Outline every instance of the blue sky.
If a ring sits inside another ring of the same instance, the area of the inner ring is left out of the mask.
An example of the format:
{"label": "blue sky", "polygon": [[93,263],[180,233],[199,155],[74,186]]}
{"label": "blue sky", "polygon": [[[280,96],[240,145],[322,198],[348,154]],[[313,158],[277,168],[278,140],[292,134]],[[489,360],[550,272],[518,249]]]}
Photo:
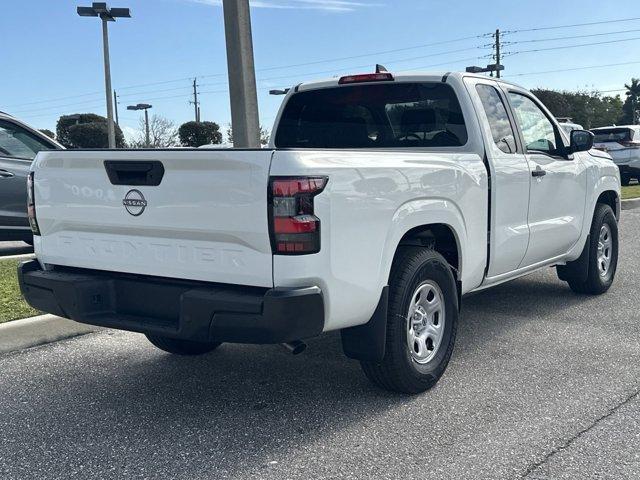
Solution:
{"label": "blue sky", "polygon": [[[475,59],[490,53],[491,37],[479,37],[500,28],[505,31],[637,17],[627,0],[499,1],[443,0],[260,0],[251,3],[261,122],[270,129],[282,98],[268,96],[268,89],[293,85],[303,81],[371,70],[377,61],[393,71],[423,70],[438,71],[459,70],[470,64],[485,64],[489,59]],[[199,78],[202,120],[213,120],[225,126],[230,122],[222,10],[219,0],[121,0],[109,2],[111,7],[130,6],[133,17],[110,24],[113,87],[120,93],[120,124],[131,134],[138,126],[138,114],[125,110],[127,105],[146,101],[154,105],[153,112],[179,123],[193,119],[193,108],[189,103],[193,76]],[[100,22],[96,19],[77,17],[75,7],[91,1],[53,0],[3,1],[0,22],[0,108],[39,128],[53,128],[60,114],[92,112],[105,115]],[[588,26],[504,34],[504,42],[527,41],[502,47],[508,52],[628,39],[622,42],[516,54],[505,57],[505,77],[531,88],[619,90],[632,76],[640,77],[640,20]],[[537,74],[567,68],[587,67],[604,64],[620,64],[610,67]],[[611,35],[585,36],[618,31]],[[468,38],[438,45],[433,43]]]}

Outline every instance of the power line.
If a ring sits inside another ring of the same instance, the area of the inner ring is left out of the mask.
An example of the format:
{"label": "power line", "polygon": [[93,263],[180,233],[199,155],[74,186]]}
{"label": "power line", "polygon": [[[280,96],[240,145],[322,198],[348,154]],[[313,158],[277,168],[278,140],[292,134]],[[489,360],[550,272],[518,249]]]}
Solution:
{"label": "power line", "polygon": [[35,101],[17,104],[12,104],[6,105],[2,108],[8,108],[16,106],[25,106],[43,103],[47,103],[52,102],[59,101],[76,98],[89,96],[102,95],[105,93],[103,92],[92,92],[90,93],[80,94],[63,97],[59,97],[52,99]]}
{"label": "power line", "polygon": [[633,18],[616,19],[603,21],[583,23],[564,25],[541,27],[527,29],[507,30],[502,33],[504,34],[513,34],[517,33],[537,31],[557,29],[568,28],[606,24],[626,22],[640,20],[640,17],[631,17]]}
{"label": "power line", "polygon": [[[342,61],[411,50],[494,36],[494,34],[487,33],[436,42],[362,54],[294,64],[268,67],[257,70],[262,72]],[[503,31],[502,34],[512,34],[526,32],[626,22],[640,20],[640,17],[593,22]],[[505,54],[509,55],[601,45],[636,40],[640,37],[627,39],[534,49],[517,51]],[[293,74],[257,79],[262,82],[283,79],[290,79],[360,68],[365,68],[370,65],[360,65],[300,74]],[[144,97],[150,100],[158,100],[183,97],[189,96],[184,94],[149,98],[145,97],[150,94],[181,90],[188,88],[182,86],[165,89],[119,94],[118,97]],[[400,63],[489,47],[494,44],[453,50],[408,58],[385,61],[387,63]],[[504,42],[512,44],[583,38],[640,31],[640,29],[624,31],[543,39],[534,39],[508,42]],[[95,96],[101,92],[91,92],[83,94],[62,97],[46,100],[40,100],[19,104],[8,105],[7,107],[17,106],[21,107],[54,102],[68,99]],[[164,85],[189,80],[194,77],[184,77],[177,79],[118,87],[120,91],[151,86]],[[56,109],[72,106],[88,105],[92,100],[87,101],[23,110],[18,113],[25,113]],[[473,60],[481,57],[472,58],[420,67],[424,68]],[[201,78],[222,77],[225,73],[217,73],[208,75],[200,75]],[[197,85],[200,86],[226,85],[227,81]],[[228,90],[211,90],[203,93],[224,93]],[[529,73],[513,74],[512,76],[528,75]],[[611,65],[626,65],[632,62]],[[570,71],[574,69],[564,69],[558,71]],[[533,72],[529,74],[536,74],[544,72]],[[583,68],[600,68],[598,66]]]}
{"label": "power line", "polygon": [[[481,34],[453,39],[394,49],[349,56],[326,59],[316,61],[285,65],[268,67],[256,70],[261,72],[300,67],[348,60],[386,54],[412,50],[429,47],[454,43],[463,41],[487,37],[492,34]],[[170,80],[137,84],[125,86],[118,86],[119,91],[152,86],[164,85],[193,79],[193,76]],[[69,99],[101,94],[101,92],[90,92],[92,93],[81,94],[46,100],[42,100],[26,103],[5,105],[5,108],[52,102]],[[432,56],[442,55],[467,50],[467,49],[456,50],[402,60],[396,61],[409,61],[415,59],[426,58]],[[221,77],[226,75],[226,73],[216,73],[205,75],[196,75],[201,78],[208,78]],[[121,97],[138,95],[137,94],[119,94]],[[286,76],[282,76],[272,79],[286,78]],[[183,87],[178,87],[173,90],[177,90]],[[482,46],[469,49],[482,48]],[[163,91],[169,91],[172,89],[167,89]],[[356,68],[365,68],[364,67],[354,67]]]}
{"label": "power line", "polygon": [[[299,77],[318,75],[362,68],[367,68],[371,66],[370,64],[345,67],[307,73],[298,75],[292,74],[263,78],[257,80],[261,82],[275,80],[301,78]],[[431,54],[385,61],[385,63],[402,63],[456,53],[477,50],[484,48],[483,46],[470,47],[434,53]],[[138,92],[122,94],[118,94],[118,98],[138,96],[145,99],[145,101],[150,101],[156,99],[175,98],[192,94],[177,95],[164,97],[148,98],[147,95],[151,93],[160,93],[170,91],[185,90],[189,87],[175,87],[145,92]],[[24,110],[19,110],[15,113],[25,113],[75,106],[81,106],[89,102],[85,101],[61,105],[40,107]],[[206,83],[198,86],[203,86],[226,85],[227,82],[220,82],[216,83]],[[217,90],[216,93],[223,93],[228,90]],[[210,90],[208,93],[215,93]],[[446,62],[450,64],[456,62]]]}
{"label": "power line", "polygon": [[148,94],[161,93],[165,92],[181,90],[185,90],[189,88],[190,87],[184,86],[179,86],[181,87],[176,87],[165,89],[147,91],[137,92],[125,94],[118,94],[118,97],[132,97],[137,96],[142,98],[143,97]]}
{"label": "power line", "polygon": [[538,49],[523,50],[519,51],[504,53],[505,56],[517,55],[517,54],[537,52],[556,50],[575,48],[587,46],[603,45],[608,44],[618,43],[631,41],[640,40],[640,37],[634,37],[632,38],[599,42],[586,43],[573,45],[550,47]]}
{"label": "power line", "polygon": [[558,73],[570,71],[575,71],[610,67],[627,65],[640,64],[640,61],[627,61],[627,62],[593,65],[589,66],[585,66],[570,68],[565,68],[553,70],[540,71],[532,72],[524,72],[512,74],[507,75],[510,77],[533,75],[545,74],[552,73]]}
{"label": "power line", "polygon": [[[58,113],[54,111],[55,112],[51,112],[36,114],[30,114],[22,115],[26,118],[37,118],[47,116],[58,116]],[[104,109],[105,107],[104,102],[100,104],[84,107],[87,110],[93,110]]]}
{"label": "power line", "polygon": [[[456,64],[461,64],[467,62],[478,60],[483,57],[472,57],[468,58],[460,59],[427,65],[423,65],[407,71],[410,72],[440,66]],[[300,77],[317,75],[319,73],[327,73],[327,71],[323,72],[309,73],[297,76],[293,79],[292,76],[285,77],[294,80],[289,85],[283,86],[281,85],[282,89],[295,83]],[[352,69],[359,68],[363,68],[363,66],[350,67]],[[331,73],[335,73],[337,71],[332,69]],[[347,70],[347,68],[344,69]]]}
{"label": "power line", "polygon": [[493,34],[482,34],[467,37],[419,45],[389,50],[368,53],[351,56],[328,59],[290,65],[269,67],[256,70],[259,71],[266,71],[283,69],[327,63],[337,62],[347,60],[369,57],[370,56],[382,55],[404,51],[429,47],[453,43],[472,39],[485,38]]}
{"label": "power line", "polygon": [[583,38],[620,34],[636,32],[640,32],[640,29],[633,29],[629,30],[625,30],[613,32],[598,33],[592,34],[581,35],[567,36],[556,37],[537,39],[532,39],[513,41],[502,42],[502,45],[511,45],[523,43],[533,43],[542,42]]}

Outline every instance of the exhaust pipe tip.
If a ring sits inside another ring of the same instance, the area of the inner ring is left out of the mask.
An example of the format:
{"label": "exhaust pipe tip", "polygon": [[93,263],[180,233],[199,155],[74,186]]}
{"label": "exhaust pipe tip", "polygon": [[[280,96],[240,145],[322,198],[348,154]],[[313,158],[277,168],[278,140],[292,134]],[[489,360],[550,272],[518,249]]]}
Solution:
{"label": "exhaust pipe tip", "polygon": [[294,355],[298,355],[305,351],[307,346],[304,342],[297,340],[296,341],[288,342],[280,344],[288,351],[292,354]]}

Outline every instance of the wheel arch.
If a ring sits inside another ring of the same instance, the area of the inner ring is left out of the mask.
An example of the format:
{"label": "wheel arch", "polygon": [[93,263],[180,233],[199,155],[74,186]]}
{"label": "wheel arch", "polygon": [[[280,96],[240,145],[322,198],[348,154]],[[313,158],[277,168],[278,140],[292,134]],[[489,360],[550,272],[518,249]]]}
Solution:
{"label": "wheel arch", "polygon": [[392,264],[400,247],[410,245],[432,248],[442,254],[452,267],[456,280],[462,280],[462,275],[466,259],[465,252],[467,226],[461,211],[454,202],[443,199],[427,199],[410,202],[401,206],[394,215],[385,244],[385,250],[382,257],[381,276],[385,283],[388,282]]}
{"label": "wheel arch", "polygon": [[[618,221],[620,217],[620,198],[618,194],[615,190],[605,190],[601,192],[596,201],[596,205],[599,204],[603,204],[607,205],[611,207]],[[595,212],[595,206],[594,209]]]}
{"label": "wheel arch", "polygon": [[454,229],[449,225],[445,223],[432,223],[414,227],[406,232],[399,241],[394,253],[394,261],[397,256],[399,249],[404,246],[419,246],[429,248],[441,254],[448,262],[454,272],[455,277],[458,278],[461,265],[460,241]]}

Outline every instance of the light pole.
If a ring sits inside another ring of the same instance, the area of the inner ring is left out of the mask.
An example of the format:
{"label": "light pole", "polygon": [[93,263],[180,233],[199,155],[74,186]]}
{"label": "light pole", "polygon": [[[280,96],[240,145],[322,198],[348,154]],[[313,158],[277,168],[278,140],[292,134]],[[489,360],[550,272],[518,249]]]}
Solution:
{"label": "light pole", "polygon": [[115,136],[114,113],[112,98],[112,94],[109,53],[108,32],[107,22],[113,21],[117,18],[131,18],[130,9],[126,8],[109,8],[105,2],[93,2],[92,7],[77,7],[77,14],[84,17],[99,17],[102,21],[103,45],[106,98],[107,110],[108,140],[110,149],[116,148]]}
{"label": "light pole", "polygon": [[148,109],[152,108],[152,105],[148,104],[142,104],[138,103],[140,104],[127,106],[127,110],[133,110],[135,111],[144,110],[145,120],[145,133],[146,147],[150,149],[150,133],[149,126]]}

